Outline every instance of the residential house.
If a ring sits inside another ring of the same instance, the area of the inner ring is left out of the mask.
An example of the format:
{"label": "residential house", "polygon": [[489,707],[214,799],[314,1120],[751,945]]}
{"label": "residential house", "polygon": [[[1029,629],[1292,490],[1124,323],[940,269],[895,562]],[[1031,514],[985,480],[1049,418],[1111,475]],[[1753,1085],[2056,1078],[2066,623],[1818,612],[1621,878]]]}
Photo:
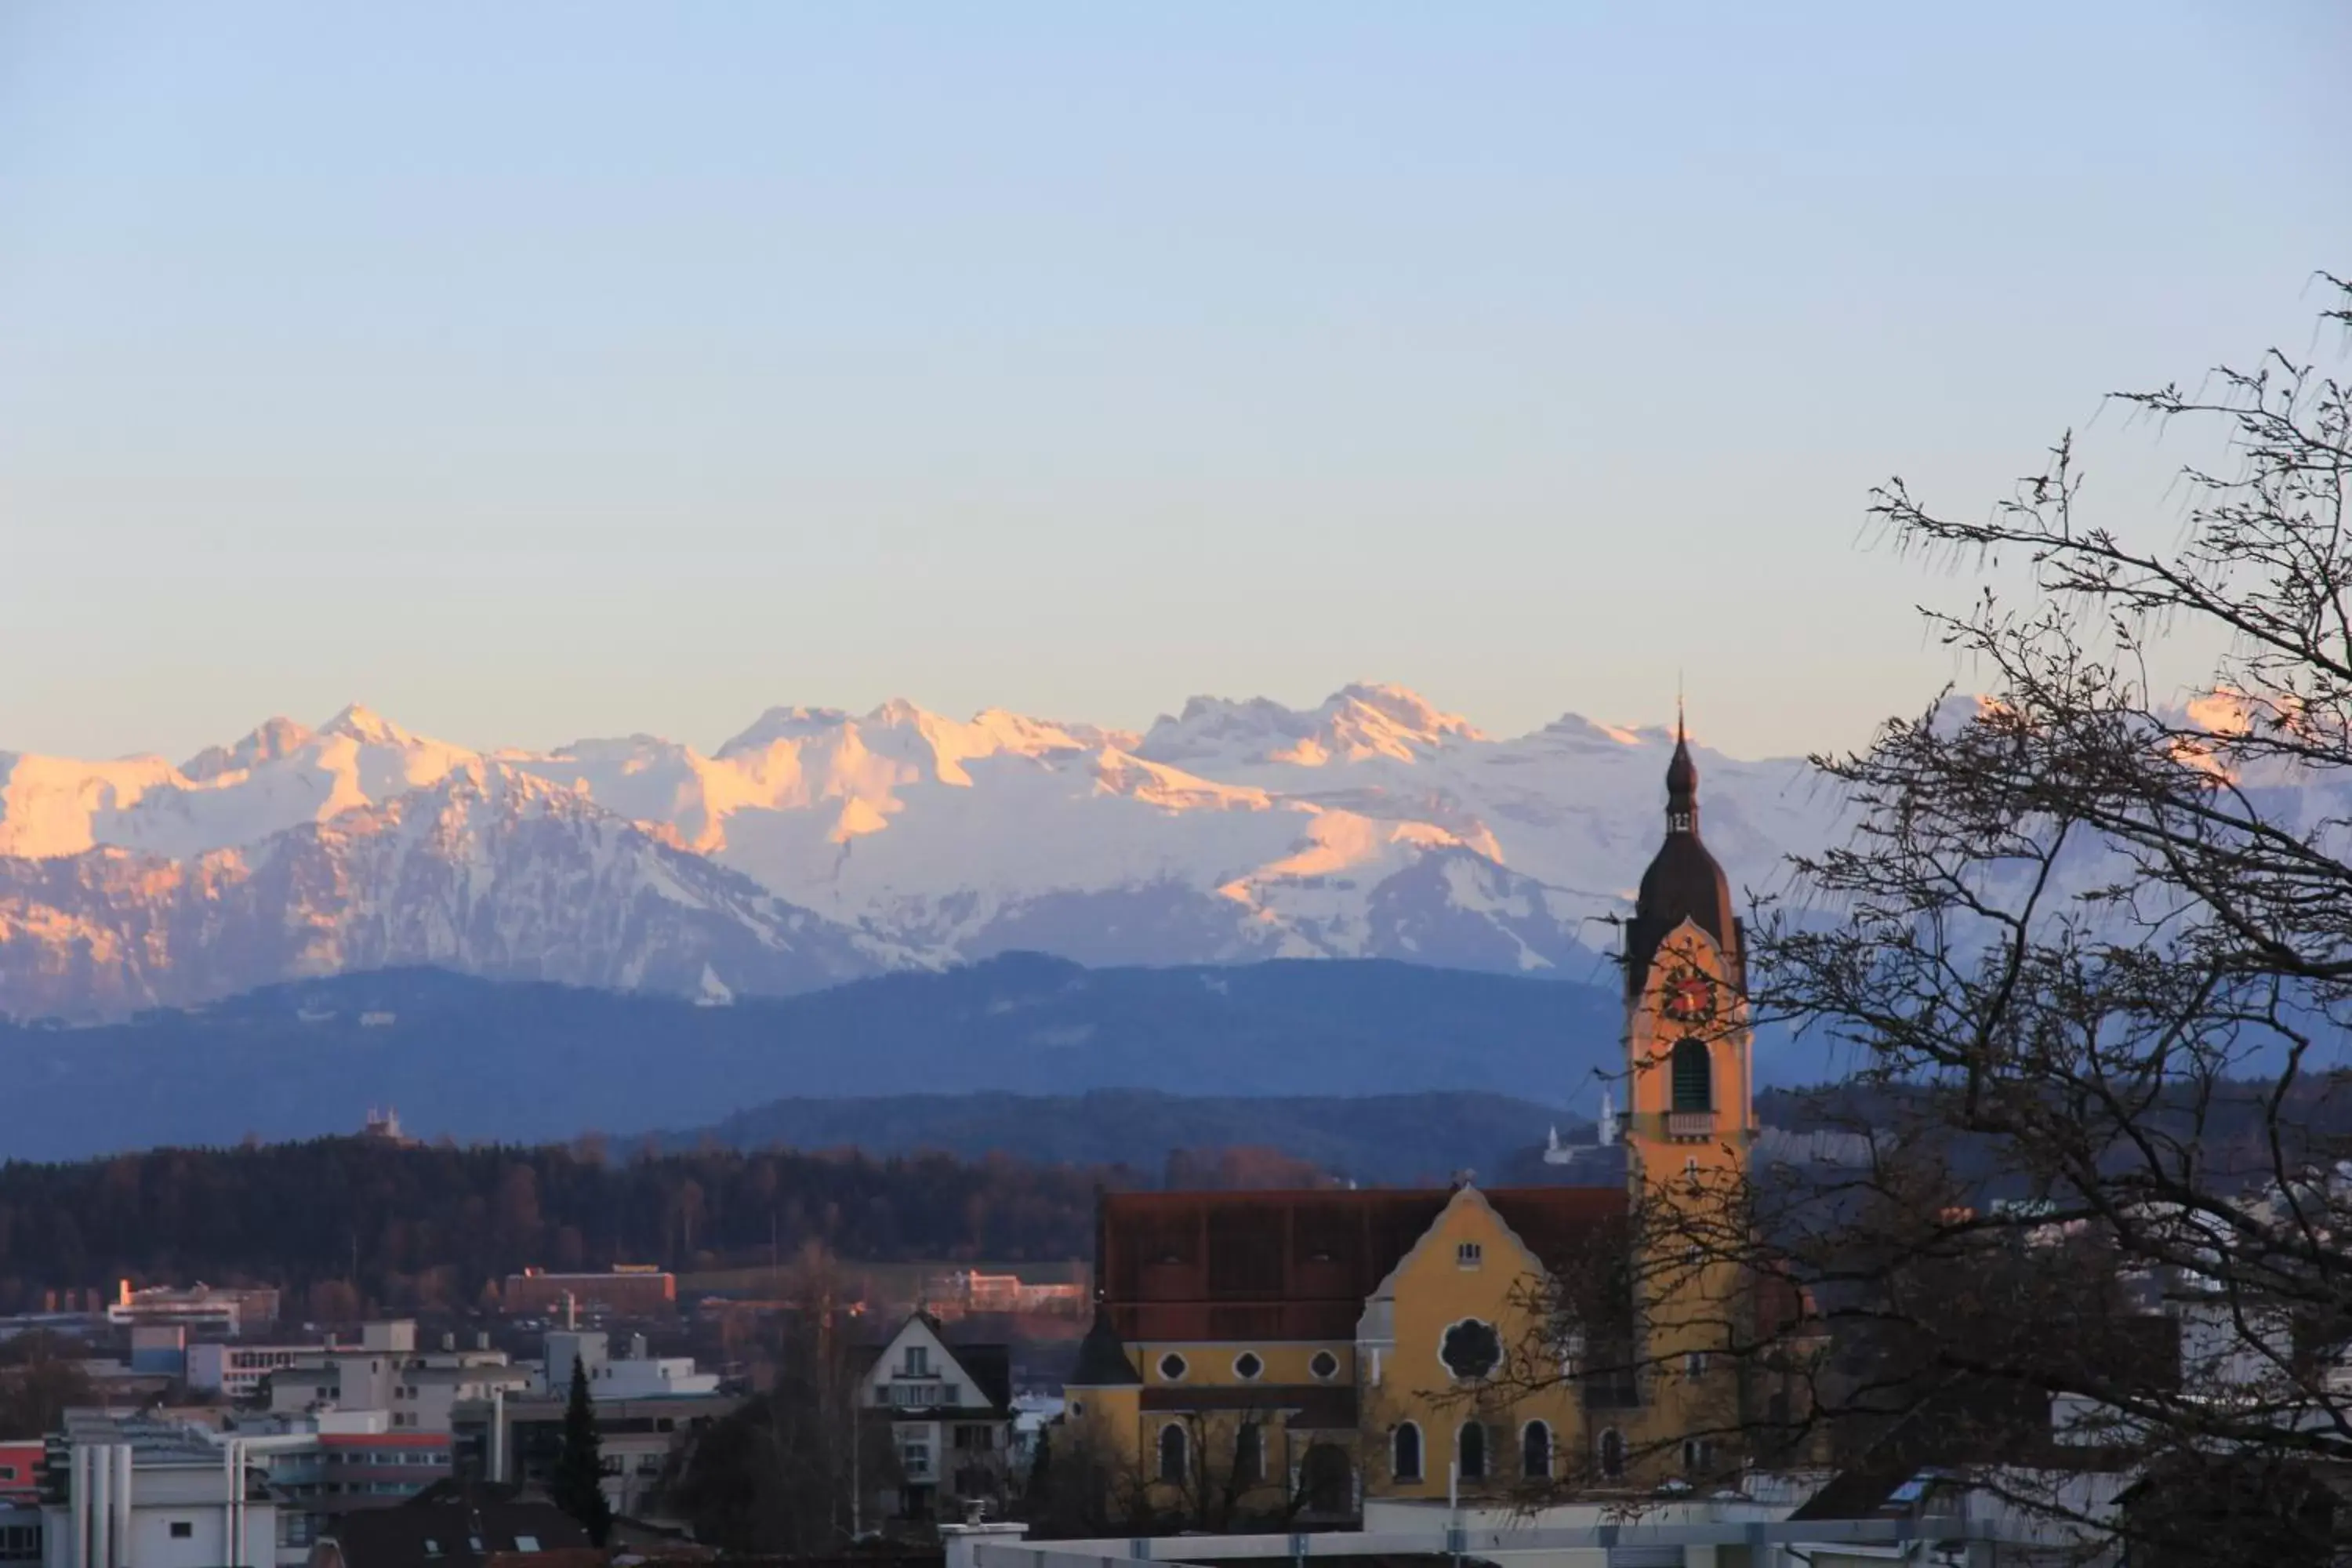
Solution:
{"label": "residential house", "polygon": [[902,1479],[895,1511],[908,1519],[959,1518],[969,1505],[1001,1505],[1008,1491],[1013,1416],[1009,1351],[1003,1344],[950,1344],[937,1319],[919,1311],[908,1317],[887,1342],[864,1351],[856,1364],[867,1407],[887,1412]]}

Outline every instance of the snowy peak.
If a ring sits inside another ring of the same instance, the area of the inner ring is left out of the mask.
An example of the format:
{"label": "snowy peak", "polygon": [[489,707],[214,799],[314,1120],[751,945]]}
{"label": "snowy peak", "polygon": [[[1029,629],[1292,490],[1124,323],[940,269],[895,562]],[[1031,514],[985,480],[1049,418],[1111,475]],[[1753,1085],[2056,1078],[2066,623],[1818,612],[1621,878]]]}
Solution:
{"label": "snowy peak", "polygon": [[313,731],[284,716],[274,716],[230,746],[208,748],[182,765],[181,773],[191,782],[205,782],[231,773],[244,773],[259,764],[284,759],[313,739]]}
{"label": "snowy peak", "polygon": [[1416,693],[1398,685],[1351,683],[1326,701],[1318,711],[1318,726],[1308,741],[1348,761],[1381,756],[1408,763],[1459,742],[1483,742],[1486,736],[1463,717],[1441,710]]}
{"label": "snowy peak", "polygon": [[1284,763],[1308,767],[1381,758],[1411,763],[1461,743],[1485,741],[1486,737],[1465,719],[1442,710],[1411,689],[1392,684],[1358,683],[1343,688],[1314,710],[1301,711],[1263,698],[1240,700],[1195,696],[1175,718],[1160,718],[1136,749],[1141,756],[1173,763]]}
{"label": "snowy peak", "polygon": [[427,743],[364,706],[355,703],[347,706],[320,727],[320,734],[346,736],[363,744],[407,748]]}
{"label": "snowy peak", "polygon": [[852,717],[840,709],[797,706],[777,706],[765,710],[749,727],[722,744],[714,755],[723,760],[739,752],[762,751],[779,741],[796,741],[837,730]]}

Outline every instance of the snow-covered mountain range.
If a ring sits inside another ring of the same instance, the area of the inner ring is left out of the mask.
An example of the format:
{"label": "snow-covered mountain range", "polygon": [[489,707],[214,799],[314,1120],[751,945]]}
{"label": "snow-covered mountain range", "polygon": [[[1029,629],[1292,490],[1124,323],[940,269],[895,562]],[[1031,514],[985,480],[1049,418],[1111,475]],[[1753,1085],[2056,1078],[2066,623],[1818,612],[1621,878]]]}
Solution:
{"label": "snow-covered mountain range", "polygon": [[[151,755],[101,763],[0,752],[0,1013],[88,1016],[199,1000],[279,979],[404,963],[707,995],[799,990],[856,975],[1034,948],[1090,963],[1226,962],[1284,956],[1370,956],[1602,980],[1603,918],[1622,910],[1660,836],[1668,730],[1608,728],[1571,715],[1530,734],[1497,741],[1401,687],[1358,684],[1309,710],[1198,697],[1141,734],[989,711],[958,721],[897,700],[866,713],[777,707],[710,754],[647,735],[483,753],[419,736],[356,706],[313,731],[282,718],[179,764]],[[1775,885],[1782,854],[1823,841],[1836,809],[1797,759],[1738,762],[1699,747],[1706,837],[1737,885]]]}

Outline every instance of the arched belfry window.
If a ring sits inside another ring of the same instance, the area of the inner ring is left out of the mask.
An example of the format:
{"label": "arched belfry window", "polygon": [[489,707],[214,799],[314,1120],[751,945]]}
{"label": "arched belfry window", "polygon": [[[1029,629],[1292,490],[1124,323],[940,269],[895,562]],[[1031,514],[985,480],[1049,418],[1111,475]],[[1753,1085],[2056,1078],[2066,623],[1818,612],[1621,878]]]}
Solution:
{"label": "arched belfry window", "polygon": [[1686,1037],[1675,1044],[1670,1059],[1672,1110],[1678,1111],[1705,1111],[1713,1110],[1711,1060],[1707,1046],[1701,1040]]}

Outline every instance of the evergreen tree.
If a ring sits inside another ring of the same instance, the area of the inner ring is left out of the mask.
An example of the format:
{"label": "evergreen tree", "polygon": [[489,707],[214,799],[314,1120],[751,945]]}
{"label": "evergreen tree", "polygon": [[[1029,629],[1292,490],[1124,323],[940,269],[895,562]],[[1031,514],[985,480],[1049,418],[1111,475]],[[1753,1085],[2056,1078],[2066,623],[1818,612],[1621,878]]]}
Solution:
{"label": "evergreen tree", "polygon": [[1041,1426],[1038,1431],[1025,1492],[1027,1497],[1042,1500],[1047,1494],[1052,1483],[1051,1451],[1051,1426]]}
{"label": "evergreen tree", "polygon": [[606,1543],[613,1513],[601,1488],[602,1465],[600,1438],[589,1391],[584,1360],[575,1355],[572,1364],[568,1405],[551,1484],[552,1501],[583,1526],[593,1543],[601,1548]]}

